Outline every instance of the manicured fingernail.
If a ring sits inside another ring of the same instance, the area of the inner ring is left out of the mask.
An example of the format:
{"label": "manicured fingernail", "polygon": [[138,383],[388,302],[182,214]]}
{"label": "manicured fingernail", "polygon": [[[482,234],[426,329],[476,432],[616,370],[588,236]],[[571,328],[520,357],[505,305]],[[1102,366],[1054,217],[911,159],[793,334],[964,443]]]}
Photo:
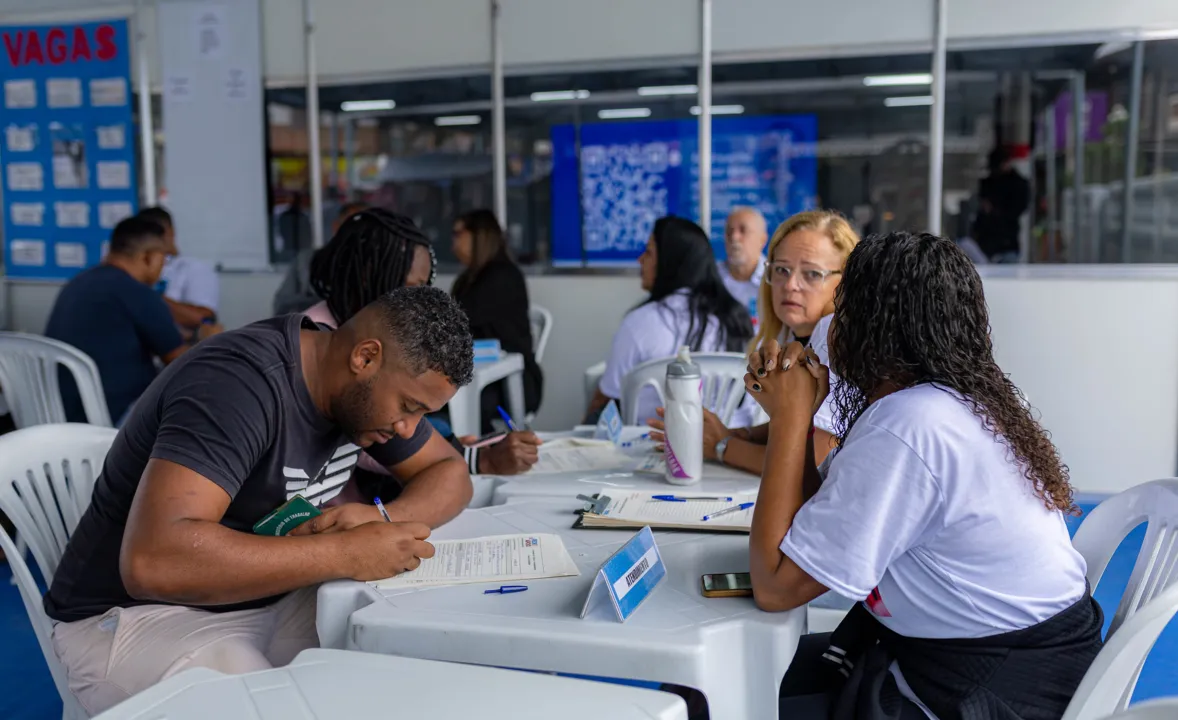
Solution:
{"label": "manicured fingernail", "polygon": [[766,373],[765,369],[764,368],[761,368],[757,369],[756,373],[758,377],[765,377]]}
{"label": "manicured fingernail", "polygon": [[785,360],[782,366],[782,370],[785,371],[789,370],[791,366],[791,361],[787,359],[788,360]]}
{"label": "manicured fingernail", "polygon": [[755,392],[761,392],[762,388],[760,384],[756,383],[755,382],[752,386],[752,390]]}

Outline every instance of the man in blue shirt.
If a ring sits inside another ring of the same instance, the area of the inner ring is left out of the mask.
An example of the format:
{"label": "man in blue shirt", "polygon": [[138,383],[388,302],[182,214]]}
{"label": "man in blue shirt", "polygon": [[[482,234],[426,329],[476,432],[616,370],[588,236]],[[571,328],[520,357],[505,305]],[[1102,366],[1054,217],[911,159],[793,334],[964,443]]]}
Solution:
{"label": "man in blue shirt", "polygon": [[[97,365],[112,420],[119,422],[156,376],[155,356],[167,365],[189,348],[182,338],[163,299],[153,288],[160,278],[167,251],[163,228],[153,222],[131,217],[119,223],[112,232],[108,254],[99,265],[84,271],[71,280],[58,295],[45,332],[46,336],[70,344],[90,356]],[[67,417],[70,421],[85,422],[86,418],[73,377],[63,370],[61,388]]]}

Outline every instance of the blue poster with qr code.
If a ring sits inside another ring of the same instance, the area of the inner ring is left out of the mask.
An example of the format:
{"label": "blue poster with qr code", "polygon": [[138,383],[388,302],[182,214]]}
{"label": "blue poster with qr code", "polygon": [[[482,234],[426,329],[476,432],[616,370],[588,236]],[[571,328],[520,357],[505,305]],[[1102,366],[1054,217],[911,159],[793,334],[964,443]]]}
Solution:
{"label": "blue poster with qr code", "polygon": [[[554,126],[551,131],[554,159],[552,175],[552,254],[554,265],[631,265],[642,252],[656,219],[670,213],[695,220],[698,216],[698,122],[694,120],[609,122],[580,125],[580,157],[577,153],[577,129],[571,125]],[[765,215],[770,231],[792,214],[815,206],[817,182],[817,120],[815,115],[714,118],[711,206],[709,233],[718,258],[724,258],[723,235],[725,219],[731,210],[740,206],[753,206]]]}
{"label": "blue poster with qr code", "polygon": [[131,105],[128,29],[126,19],[93,22],[0,26],[0,80],[3,84],[0,124],[4,125],[0,153],[3,177],[4,263],[7,275],[14,278],[67,279],[99,261],[113,225],[137,211],[136,163]]}

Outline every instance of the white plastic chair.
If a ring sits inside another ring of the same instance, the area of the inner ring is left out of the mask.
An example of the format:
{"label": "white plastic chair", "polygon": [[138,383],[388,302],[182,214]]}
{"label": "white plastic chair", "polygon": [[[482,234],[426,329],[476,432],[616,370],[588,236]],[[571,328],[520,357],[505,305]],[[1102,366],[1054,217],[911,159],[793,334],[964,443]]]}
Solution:
{"label": "white plastic chair", "polygon": [[1131,699],[1141,668],[1157,639],[1178,610],[1178,584],[1171,584],[1125,620],[1115,634],[1111,634],[1082,680],[1061,720],[1098,720],[1126,709]]}
{"label": "white plastic chair", "polygon": [[[20,536],[25,539],[45,581],[51,582],[69,538],[89,504],[95,481],[117,432],[113,429],[81,424],[55,424],[22,429],[0,437],[0,509],[12,522]],[[43,609],[41,593],[24,559],[6,533],[0,530],[0,546],[8,560],[37,639],[63,702],[63,719],[87,718],[85,712],[69,690],[65,672],[51,644],[52,624]]]}
{"label": "white plastic chair", "polygon": [[606,362],[602,361],[587,368],[584,375],[585,406],[588,407],[592,402],[599,387],[600,381],[606,370]]}
{"label": "white plastic chair", "polygon": [[550,311],[540,306],[532,305],[529,309],[529,319],[533,341],[533,355],[537,364],[541,363],[552,331],[553,321],[553,316]]}
{"label": "white plastic chair", "polygon": [[[748,364],[747,356],[739,353],[692,353],[692,360],[700,366],[703,386],[703,406],[716,414],[726,425],[746,395],[744,380]],[[660,405],[665,401],[664,385],[667,364],[672,361],[673,356],[645,362],[632,370],[623,378],[620,407],[624,423],[628,425],[639,425],[638,408],[640,395],[645,388],[649,387],[657,391]]]}
{"label": "white plastic chair", "polygon": [[1109,627],[1109,636],[1113,635],[1127,619],[1178,579],[1178,479],[1164,479],[1137,485],[1102,502],[1085,518],[1073,539],[1073,545],[1086,560],[1088,583],[1095,591],[1112,557],[1125,537],[1142,522],[1147,523],[1146,534],[1129,581]]}
{"label": "white plastic chair", "polygon": [[1108,717],[1107,720],[1175,720],[1178,716],[1178,698],[1164,698],[1138,704],[1123,712]]}
{"label": "white plastic chair", "polygon": [[112,423],[103,393],[101,379],[95,364],[89,356],[68,344],[41,336],[22,333],[0,332],[0,387],[10,407],[15,425],[20,429],[36,425],[67,422],[58,381],[58,365],[66,367],[74,377],[89,424],[111,427]]}

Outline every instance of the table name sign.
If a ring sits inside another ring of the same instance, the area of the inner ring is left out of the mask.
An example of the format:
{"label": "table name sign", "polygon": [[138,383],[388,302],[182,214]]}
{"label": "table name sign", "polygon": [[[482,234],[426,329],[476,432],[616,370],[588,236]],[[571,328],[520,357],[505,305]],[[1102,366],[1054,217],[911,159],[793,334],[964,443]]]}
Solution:
{"label": "table name sign", "polygon": [[624,425],[616,401],[610,400],[598,419],[593,438],[601,440],[610,440],[616,445],[620,444]]}
{"label": "table name sign", "polygon": [[599,596],[606,593],[620,623],[625,622],[665,578],[666,571],[651,529],[646,526],[603,563],[596,576],[588,594],[580,616],[583,620]]}

